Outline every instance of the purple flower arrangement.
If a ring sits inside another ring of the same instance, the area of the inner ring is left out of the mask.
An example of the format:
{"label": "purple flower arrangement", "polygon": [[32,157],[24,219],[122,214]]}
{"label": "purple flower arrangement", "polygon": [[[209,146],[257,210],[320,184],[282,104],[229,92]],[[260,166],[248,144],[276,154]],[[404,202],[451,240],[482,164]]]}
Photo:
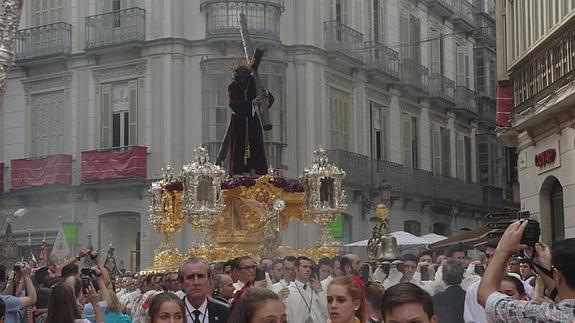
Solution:
{"label": "purple flower arrangement", "polygon": [[282,189],[287,192],[291,193],[304,192],[304,187],[300,181],[296,179],[287,179],[283,177],[274,177],[271,179],[271,183],[275,186]]}
{"label": "purple flower arrangement", "polygon": [[255,176],[244,176],[240,177],[232,178],[224,180],[221,184],[221,188],[224,189],[232,189],[240,186],[249,187],[253,186],[256,182],[259,177]]}
{"label": "purple flower arrangement", "polygon": [[170,192],[183,191],[183,185],[181,181],[177,181],[171,181],[166,184],[165,189],[166,191]]}

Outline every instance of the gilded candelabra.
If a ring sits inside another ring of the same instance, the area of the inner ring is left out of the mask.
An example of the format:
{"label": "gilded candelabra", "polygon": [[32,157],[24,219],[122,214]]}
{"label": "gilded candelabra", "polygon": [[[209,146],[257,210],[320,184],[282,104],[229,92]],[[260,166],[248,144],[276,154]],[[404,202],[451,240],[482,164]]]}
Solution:
{"label": "gilded candelabra", "polygon": [[159,249],[156,250],[154,260],[154,268],[176,267],[182,260],[182,256],[173,242],[172,235],[182,230],[186,220],[182,213],[182,193],[183,189],[182,182],[174,176],[173,170],[169,164],[162,169],[163,177],[161,180],[153,182],[149,191],[151,195],[151,205],[149,211],[150,222],[155,230],[163,234],[163,242]]}
{"label": "gilded candelabra", "polygon": [[22,0],[2,0],[0,3],[0,103],[1,103],[6,87],[6,81],[8,77],[9,71],[12,65],[14,56],[15,36],[19,25],[22,8]]}
{"label": "gilded candelabra", "polygon": [[214,222],[219,214],[224,210],[225,206],[221,189],[221,183],[225,175],[225,171],[220,167],[208,161],[208,153],[206,149],[202,147],[197,147],[194,151],[195,155],[193,163],[184,166],[181,177],[183,185],[183,212],[194,228],[201,234],[196,244],[196,250],[206,250],[213,247],[212,243],[208,241],[208,226]]}
{"label": "gilded candelabra", "polygon": [[304,200],[302,210],[304,213],[309,214],[320,227],[320,236],[316,243],[316,248],[320,249],[324,249],[330,253],[337,252],[337,248],[340,244],[330,235],[328,225],[334,221],[347,207],[345,200],[345,193],[342,187],[342,181],[345,176],[345,172],[334,165],[328,163],[327,153],[324,149],[320,148],[314,151],[314,162],[311,167],[304,170],[301,180],[305,188]]}

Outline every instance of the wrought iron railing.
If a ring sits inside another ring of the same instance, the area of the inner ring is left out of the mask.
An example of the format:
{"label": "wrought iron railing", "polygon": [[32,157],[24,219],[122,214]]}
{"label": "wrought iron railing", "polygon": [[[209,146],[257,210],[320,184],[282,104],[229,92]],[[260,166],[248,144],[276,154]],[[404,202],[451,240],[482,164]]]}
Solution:
{"label": "wrought iron railing", "polygon": [[493,19],[495,19],[495,11],[496,13],[495,2],[497,0],[475,0],[475,6],[476,10],[478,13],[485,14],[489,16]]}
{"label": "wrought iron railing", "polygon": [[378,42],[372,41],[365,42],[366,56],[366,64],[368,69],[373,69],[384,73],[394,78],[399,78],[399,53],[384,45]]}
{"label": "wrought iron railing", "polygon": [[393,192],[409,195],[435,199],[452,201],[470,205],[479,206],[483,205],[483,194],[482,187],[475,183],[464,182],[454,178],[435,175],[431,172],[423,170],[404,167],[403,165],[383,160],[373,160],[364,155],[341,150],[328,150],[329,161],[335,164],[346,172],[346,176],[344,180],[344,186],[355,188],[389,189]]}
{"label": "wrought iron railing", "polygon": [[115,46],[127,43],[136,42],[141,42],[145,41],[145,19],[146,13],[144,9],[135,7],[92,16],[85,17],[86,49],[93,49],[111,46]]}
{"label": "wrought iron railing", "polygon": [[16,35],[16,40],[15,61],[18,62],[34,59],[57,55],[69,55],[71,52],[71,31],[72,27],[69,23],[58,22],[57,23],[49,24],[31,28],[19,30]]}
{"label": "wrought iron railing", "polygon": [[477,37],[481,37],[487,40],[493,44],[495,44],[496,40],[496,30],[495,23],[483,15],[476,15],[476,29],[475,34]]}
{"label": "wrought iron railing", "polygon": [[575,69],[575,55],[573,55],[573,48],[575,48],[575,19],[571,19],[561,27],[547,38],[548,39],[532,50],[530,54],[519,62],[514,63],[510,73],[510,78],[513,84],[514,114],[522,111],[534,100],[538,100],[539,93],[550,93],[571,81],[572,76]]}
{"label": "wrought iron railing", "polygon": [[453,1],[458,1],[456,0],[426,0],[426,1],[430,6],[437,5],[443,7],[445,10],[453,12],[454,7],[453,6]]}
{"label": "wrought iron railing", "polygon": [[202,0],[200,9],[206,14],[206,38],[211,39],[226,38],[231,37],[235,38],[239,37],[239,32],[238,13],[243,12],[246,16],[248,24],[248,29],[251,35],[255,37],[265,38],[279,41],[280,35],[280,23],[281,13],[284,9],[284,0]]}
{"label": "wrought iron railing", "polygon": [[475,19],[474,6],[466,0],[454,0],[454,19],[463,21],[469,25],[473,27],[475,26]]}
{"label": "wrought iron railing", "polygon": [[428,93],[429,91],[429,75],[428,68],[422,65],[411,59],[405,58],[401,60],[401,70],[400,74],[401,82],[406,85],[411,86],[423,92]]}
{"label": "wrought iron railing", "polygon": [[359,61],[363,61],[364,44],[363,39],[363,35],[362,33],[347,26],[336,20],[324,22],[324,31],[325,49],[328,50],[340,52]]}
{"label": "wrought iron railing", "polygon": [[476,93],[472,90],[464,86],[456,86],[456,108],[465,111],[470,112],[477,115],[478,111]]}
{"label": "wrought iron railing", "polygon": [[440,98],[450,103],[455,104],[455,82],[452,80],[444,76],[439,73],[432,73],[430,76],[430,93],[432,97]]}

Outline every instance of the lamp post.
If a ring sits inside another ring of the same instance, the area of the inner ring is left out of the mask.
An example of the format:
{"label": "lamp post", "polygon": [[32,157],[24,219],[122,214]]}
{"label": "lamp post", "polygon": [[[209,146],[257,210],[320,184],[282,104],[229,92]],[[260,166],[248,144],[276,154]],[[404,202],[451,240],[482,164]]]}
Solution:
{"label": "lamp post", "polygon": [[203,147],[197,147],[194,151],[195,156],[194,161],[190,164],[184,165],[181,177],[183,188],[183,204],[182,211],[194,228],[200,233],[200,237],[196,242],[196,249],[208,249],[214,246],[208,240],[208,226],[213,224],[219,214],[223,211],[225,206],[221,189],[221,183],[225,175],[225,171],[221,167],[209,162],[208,151]]}
{"label": "lamp post", "polygon": [[304,200],[302,211],[310,216],[320,227],[320,236],[316,243],[316,247],[321,248],[334,248],[339,246],[339,243],[333,238],[329,232],[328,225],[334,221],[347,207],[345,200],[345,193],[342,187],[342,181],[345,176],[345,172],[334,165],[329,163],[326,151],[321,148],[314,150],[314,161],[311,167],[305,169],[300,180],[303,184],[305,189]]}

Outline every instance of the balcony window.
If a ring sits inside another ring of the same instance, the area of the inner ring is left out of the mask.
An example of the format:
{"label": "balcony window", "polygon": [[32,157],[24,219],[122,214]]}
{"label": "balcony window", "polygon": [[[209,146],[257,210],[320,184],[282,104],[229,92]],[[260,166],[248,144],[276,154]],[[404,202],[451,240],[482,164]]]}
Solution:
{"label": "balcony window", "polygon": [[408,221],[404,221],[404,229],[403,231],[410,233],[416,236],[420,236],[421,234],[421,226],[420,222],[413,220],[406,220]]}
{"label": "balcony window", "polygon": [[458,133],[456,136],[456,148],[457,178],[463,181],[472,182],[471,153],[471,142],[470,137]]}
{"label": "balcony window", "polygon": [[101,148],[113,148],[133,146],[137,144],[137,123],[138,101],[138,80],[130,80],[128,81],[101,84]]}
{"label": "balcony window", "polygon": [[418,145],[419,131],[419,125],[418,118],[415,116],[405,112],[403,112],[401,117],[402,125],[402,131],[403,163],[404,167],[418,168],[419,160],[419,149]]}
{"label": "balcony window", "polygon": [[374,102],[370,102],[370,118],[372,133],[371,135],[372,159],[377,160],[389,160],[389,113],[388,109],[381,105]]}
{"label": "balcony window", "polygon": [[432,169],[435,174],[440,174],[446,176],[451,176],[451,149],[450,130],[444,127],[434,124],[432,124],[432,136],[431,141],[432,157]]}
{"label": "balcony window", "polygon": [[329,103],[331,148],[334,149],[348,150],[350,145],[351,115],[350,111],[351,99],[351,93],[331,87],[329,89]]}
{"label": "balcony window", "polygon": [[449,224],[445,223],[434,223],[433,226],[433,233],[444,236],[448,236],[450,235],[449,228]]}
{"label": "balcony window", "polygon": [[36,157],[56,154],[64,152],[65,129],[65,95],[63,90],[31,95],[31,103],[30,119],[31,123],[30,127],[31,135],[30,149],[31,155]]}
{"label": "balcony window", "polygon": [[[215,59],[201,63],[202,73],[202,144],[207,147],[211,161],[215,160],[220,149],[231,115],[231,111],[228,106],[228,100],[227,87],[230,82],[230,72],[224,65],[233,59]],[[264,131],[264,139],[266,155],[269,167],[278,168],[285,168],[284,164],[283,153],[287,144],[287,126],[285,76],[285,67],[281,64],[263,61],[260,67],[260,78],[263,86],[268,89],[274,95],[275,101],[269,111],[273,129],[269,131]]]}
{"label": "balcony window", "polygon": [[30,2],[32,8],[31,9],[33,17],[33,22],[34,26],[38,26],[50,24],[64,21],[64,0],[34,0]]}

